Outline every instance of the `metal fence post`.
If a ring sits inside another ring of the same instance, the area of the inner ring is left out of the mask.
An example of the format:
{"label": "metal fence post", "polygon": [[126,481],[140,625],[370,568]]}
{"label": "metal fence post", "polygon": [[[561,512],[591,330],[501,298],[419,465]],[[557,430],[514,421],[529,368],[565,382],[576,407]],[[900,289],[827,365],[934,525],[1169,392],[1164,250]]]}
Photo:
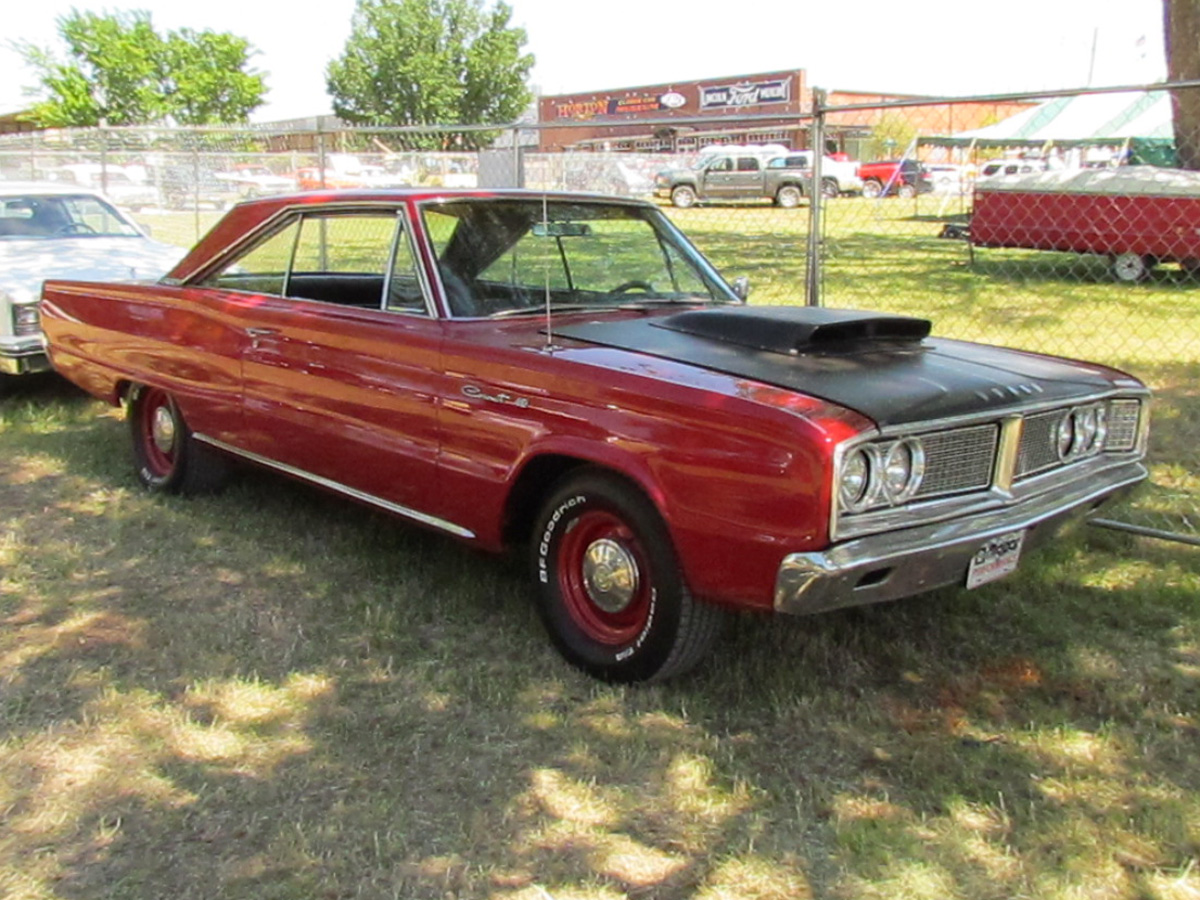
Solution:
{"label": "metal fence post", "polygon": [[811,178],[809,190],[809,229],[807,238],[805,299],[808,306],[820,306],[821,260],[821,219],[823,199],[822,186],[822,161],[824,153],[826,90],[814,88],[812,94],[813,115],[809,141],[812,157]]}

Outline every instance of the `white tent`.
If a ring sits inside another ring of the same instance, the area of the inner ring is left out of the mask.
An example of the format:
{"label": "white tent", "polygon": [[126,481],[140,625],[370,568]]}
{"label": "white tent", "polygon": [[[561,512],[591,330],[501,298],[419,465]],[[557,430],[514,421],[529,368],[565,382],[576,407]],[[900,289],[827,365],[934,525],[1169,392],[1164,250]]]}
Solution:
{"label": "white tent", "polygon": [[1158,139],[1169,140],[1173,138],[1172,109],[1169,92],[1161,91],[1085,95],[1055,98],[989,126],[939,138],[922,138],[922,143],[973,144],[977,146],[1031,144],[1067,144],[1119,142],[1131,139]]}

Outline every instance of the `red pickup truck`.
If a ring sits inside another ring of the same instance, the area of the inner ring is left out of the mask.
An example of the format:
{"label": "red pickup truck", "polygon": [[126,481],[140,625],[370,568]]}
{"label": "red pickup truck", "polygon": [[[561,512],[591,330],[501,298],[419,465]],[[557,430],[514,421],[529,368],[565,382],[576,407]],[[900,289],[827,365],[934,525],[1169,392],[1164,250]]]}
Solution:
{"label": "red pickup truck", "polygon": [[898,196],[904,198],[910,198],[933,190],[933,185],[923,164],[914,159],[897,160],[860,163],[858,173],[863,183],[862,192],[863,196],[871,199],[885,196]]}

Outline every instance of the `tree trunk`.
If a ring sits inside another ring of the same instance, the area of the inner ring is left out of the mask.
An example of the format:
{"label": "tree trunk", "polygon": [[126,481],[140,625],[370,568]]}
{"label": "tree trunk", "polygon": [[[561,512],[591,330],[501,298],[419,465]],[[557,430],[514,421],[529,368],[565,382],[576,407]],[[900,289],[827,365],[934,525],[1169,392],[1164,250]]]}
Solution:
{"label": "tree trunk", "polygon": [[[1200,80],[1200,0],[1164,0],[1164,32],[1169,81]],[[1200,88],[1172,91],[1175,139],[1180,166],[1187,169],[1200,170]]]}

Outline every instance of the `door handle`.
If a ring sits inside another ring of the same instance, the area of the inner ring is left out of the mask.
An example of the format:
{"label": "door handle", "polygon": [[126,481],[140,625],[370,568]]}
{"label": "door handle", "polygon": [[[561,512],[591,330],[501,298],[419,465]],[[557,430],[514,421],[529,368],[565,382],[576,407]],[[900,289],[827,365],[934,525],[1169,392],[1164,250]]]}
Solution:
{"label": "door handle", "polygon": [[246,333],[251,339],[251,349],[257,349],[261,340],[266,337],[279,334],[278,330],[273,328],[249,327],[245,329]]}

